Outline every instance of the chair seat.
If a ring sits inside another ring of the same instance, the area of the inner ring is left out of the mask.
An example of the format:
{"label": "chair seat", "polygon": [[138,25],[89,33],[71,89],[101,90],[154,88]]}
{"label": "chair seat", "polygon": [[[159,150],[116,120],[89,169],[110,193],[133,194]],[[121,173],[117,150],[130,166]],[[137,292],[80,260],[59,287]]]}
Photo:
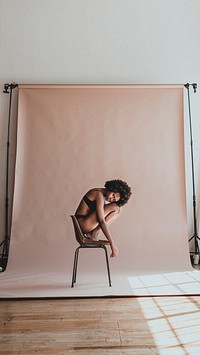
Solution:
{"label": "chair seat", "polygon": [[111,243],[107,240],[100,240],[96,241],[85,238],[83,238],[83,245],[85,244],[92,245],[90,244],[95,245],[107,245]]}

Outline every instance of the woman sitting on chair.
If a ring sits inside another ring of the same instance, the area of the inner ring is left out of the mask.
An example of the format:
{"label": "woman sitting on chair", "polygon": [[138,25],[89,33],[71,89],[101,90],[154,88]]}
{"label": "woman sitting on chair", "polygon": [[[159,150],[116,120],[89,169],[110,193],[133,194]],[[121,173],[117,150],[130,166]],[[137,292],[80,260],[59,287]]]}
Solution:
{"label": "woman sitting on chair", "polygon": [[113,240],[110,233],[107,225],[111,223],[119,216],[120,212],[120,207],[127,203],[131,195],[131,189],[126,182],[118,179],[117,180],[113,180],[105,182],[104,188],[94,188],[88,191],[83,197],[75,213],[75,215],[78,220],[83,233],[85,234],[85,237],[93,240],[98,241],[98,235],[101,229],[110,243],[111,249],[112,250],[111,257],[115,257],[118,256],[118,249]]}

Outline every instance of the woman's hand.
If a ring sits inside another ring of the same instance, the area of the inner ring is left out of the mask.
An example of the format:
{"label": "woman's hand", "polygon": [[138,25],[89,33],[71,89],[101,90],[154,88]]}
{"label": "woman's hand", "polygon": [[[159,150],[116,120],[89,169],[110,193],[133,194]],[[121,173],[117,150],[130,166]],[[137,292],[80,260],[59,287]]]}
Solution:
{"label": "woman's hand", "polygon": [[111,248],[112,252],[110,256],[111,257],[117,257],[119,253],[119,252],[118,248],[114,245],[111,245]]}

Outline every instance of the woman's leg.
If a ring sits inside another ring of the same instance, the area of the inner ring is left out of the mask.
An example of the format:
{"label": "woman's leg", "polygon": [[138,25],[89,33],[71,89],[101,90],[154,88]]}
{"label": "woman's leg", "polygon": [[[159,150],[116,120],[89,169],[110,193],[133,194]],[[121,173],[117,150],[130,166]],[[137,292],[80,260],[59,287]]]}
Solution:
{"label": "woman's leg", "polygon": [[[114,222],[118,217],[120,213],[120,209],[118,205],[116,210],[113,210],[106,215],[105,216],[106,223],[109,225],[110,224]],[[100,225],[99,227],[99,223],[96,228],[91,231],[90,234],[92,238],[98,240],[98,235],[101,230]]]}
{"label": "woman's leg", "polygon": [[[98,222],[96,212],[94,212],[90,214],[90,215],[83,219],[80,219],[79,222],[81,228],[83,232],[89,234],[89,236],[93,238],[93,237],[97,236],[99,232],[101,229]],[[110,224],[111,223],[119,216],[120,210],[119,206],[115,203],[111,203],[104,206],[105,217],[106,223]]]}

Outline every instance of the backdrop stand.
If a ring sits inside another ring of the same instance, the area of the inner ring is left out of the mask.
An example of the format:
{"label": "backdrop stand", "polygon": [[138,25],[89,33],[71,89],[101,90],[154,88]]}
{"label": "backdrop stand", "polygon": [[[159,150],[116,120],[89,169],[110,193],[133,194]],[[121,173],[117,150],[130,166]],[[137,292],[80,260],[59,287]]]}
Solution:
{"label": "backdrop stand", "polygon": [[194,83],[190,84],[188,83],[184,85],[186,87],[188,95],[188,101],[189,121],[190,136],[191,154],[191,163],[192,179],[193,199],[193,222],[194,232],[193,236],[189,239],[189,242],[194,239],[194,245],[195,249],[194,254],[194,263],[198,265],[199,259],[199,245],[198,240],[200,240],[200,239],[197,232],[197,227],[196,208],[196,202],[195,183],[194,163],[193,140],[192,127],[192,125],[191,104],[190,103],[190,92],[189,87],[192,86],[195,94],[197,89],[197,83]]}
{"label": "backdrop stand", "polygon": [[0,247],[2,247],[2,251],[0,261],[0,266],[4,271],[5,269],[7,264],[9,251],[10,238],[9,227],[9,162],[10,154],[9,156],[10,150],[10,136],[11,116],[12,92],[18,85],[15,82],[10,84],[4,84],[4,88],[3,93],[10,94],[9,102],[8,121],[7,142],[7,149],[6,170],[6,181],[5,202],[5,236],[3,241],[1,242]]}

